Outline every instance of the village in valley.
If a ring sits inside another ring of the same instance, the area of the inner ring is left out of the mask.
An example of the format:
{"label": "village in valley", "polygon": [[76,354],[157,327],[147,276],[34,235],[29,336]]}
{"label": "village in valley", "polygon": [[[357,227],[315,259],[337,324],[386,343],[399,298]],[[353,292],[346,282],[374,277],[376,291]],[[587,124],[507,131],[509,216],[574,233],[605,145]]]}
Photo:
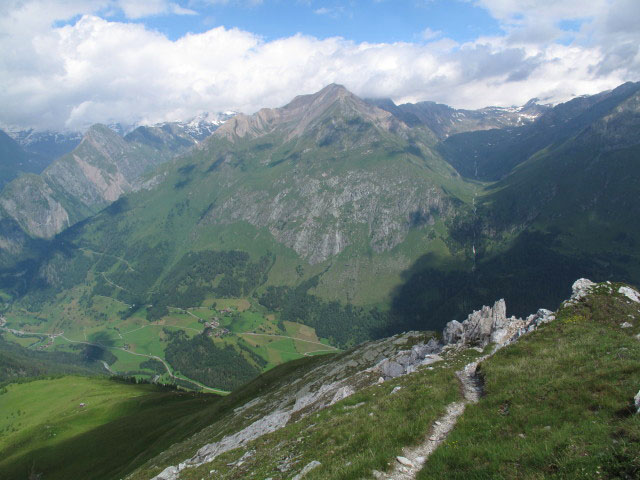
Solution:
{"label": "village in valley", "polygon": [[209,298],[200,306],[188,308],[169,307],[169,314],[153,322],[146,320],[146,310],[150,305],[134,310],[131,306],[107,297],[97,297],[92,303],[89,315],[79,307],[78,302],[70,302],[61,310],[45,309],[38,314],[26,311],[0,316],[0,329],[6,333],[7,339],[33,350],[56,352],[78,352],[93,347],[106,352],[99,360],[109,374],[118,374],[161,383],[171,383],[177,380],[204,390],[221,391],[216,386],[194,381],[173,367],[166,358],[165,351],[171,340],[172,333],[182,332],[187,339],[202,335],[221,348],[235,347],[252,362],[259,359],[260,370],[267,370],[286,361],[307,356],[338,351],[325,339],[319,339],[313,328],[292,322],[279,322],[275,313],[269,312],[253,299],[239,299]]}

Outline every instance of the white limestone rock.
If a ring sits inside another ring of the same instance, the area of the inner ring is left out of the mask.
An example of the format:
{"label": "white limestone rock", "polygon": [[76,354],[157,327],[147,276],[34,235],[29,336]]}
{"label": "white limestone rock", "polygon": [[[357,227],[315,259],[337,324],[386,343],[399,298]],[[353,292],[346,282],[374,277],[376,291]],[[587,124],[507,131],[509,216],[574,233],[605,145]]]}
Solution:
{"label": "white limestone rock", "polygon": [[312,470],[322,465],[319,461],[314,460],[306,465],[300,473],[294,476],[292,480],[300,480],[305,476]]}
{"label": "white limestone rock", "polygon": [[596,284],[588,279],[582,278],[576,280],[572,286],[572,295],[570,300],[577,301],[589,294],[591,290]]}
{"label": "white limestone rock", "polygon": [[628,298],[633,301],[637,303],[640,303],[640,294],[635,290],[631,288],[623,286],[619,288],[618,293],[625,295]]}
{"label": "white limestone rock", "polygon": [[329,405],[332,405],[354,394],[355,393],[355,389],[351,386],[347,385],[339,388],[333,397]]}

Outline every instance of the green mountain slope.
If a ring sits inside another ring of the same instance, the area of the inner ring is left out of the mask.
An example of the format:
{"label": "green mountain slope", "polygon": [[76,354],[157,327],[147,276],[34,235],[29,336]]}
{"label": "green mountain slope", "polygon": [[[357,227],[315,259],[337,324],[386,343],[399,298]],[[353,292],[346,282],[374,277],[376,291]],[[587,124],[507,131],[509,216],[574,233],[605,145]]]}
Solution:
{"label": "green mountain slope", "polygon": [[0,444],[3,454],[0,464],[0,477],[5,478],[24,478],[40,475],[44,478],[59,479],[77,478],[94,479],[115,479],[167,448],[176,440],[184,438],[215,420],[220,408],[220,397],[177,391],[152,385],[137,385],[104,378],[67,376],[60,378],[35,380],[27,383],[11,384],[4,388],[0,396],[3,406],[3,417],[0,421]]}
{"label": "green mountain slope", "polygon": [[636,245],[640,238],[640,232],[635,221],[640,212],[635,201],[640,183],[640,171],[637,159],[640,154],[640,140],[638,133],[640,126],[640,93],[636,92],[564,142],[545,148],[523,163],[502,181],[491,187],[483,201],[489,223],[503,231],[524,226],[553,232],[559,250],[597,255],[604,261],[627,271],[627,278],[636,278],[640,271]]}
{"label": "green mountain slope", "polygon": [[[225,293],[219,286],[221,296],[251,294],[259,285],[290,286],[323,274],[309,288],[324,297],[367,305],[385,302],[379,295],[399,282],[399,273],[425,250],[447,253],[445,226],[471,199],[475,185],[464,182],[432,149],[434,137],[427,129],[410,129],[387,113],[366,104],[341,87],[332,86],[314,95],[298,98],[286,107],[230,120],[192,154],[156,171],[153,178],[162,179],[154,188],[131,194],[81,225],[66,232],[59,240],[106,256],[99,266],[120,289],[99,280],[101,292],[138,304],[150,301],[155,290],[160,298],[173,295],[188,264],[188,252],[241,250],[250,254],[245,267],[261,275],[237,272],[226,275],[244,284]],[[203,285],[218,283],[217,270],[200,279]],[[132,268],[120,263],[115,259],[126,258]]]}
{"label": "green mountain slope", "polygon": [[470,405],[451,434],[423,467],[418,479],[515,478],[637,478],[640,473],[640,416],[636,413],[640,405],[640,396],[634,398],[640,387],[640,371],[637,367],[640,358],[639,325],[640,315],[638,304],[619,292],[620,284],[604,283],[594,288],[591,294],[572,304],[566,304],[559,310],[555,321],[498,353],[480,365],[480,370],[484,383],[484,397],[475,405]]}
{"label": "green mountain slope", "polygon": [[[639,84],[625,84],[609,92],[578,99],[556,106],[532,124],[521,128],[455,135],[439,145],[440,152],[458,141],[461,165],[445,153],[445,157],[465,176],[477,176],[481,178],[505,178],[487,185],[477,196],[475,213],[460,219],[449,232],[474,253],[474,262],[469,269],[454,268],[444,269],[427,254],[406,273],[406,281],[396,296],[395,304],[410,328],[419,328],[425,311],[443,319],[457,317],[493,297],[504,296],[516,313],[522,315],[539,305],[555,308],[567,292],[565,287],[573,278],[582,276],[600,279],[617,278],[637,283],[640,273],[640,260],[636,247],[638,239],[636,198],[639,191],[640,173],[638,169],[638,106]],[[476,150],[471,138],[483,138],[482,149]]]}

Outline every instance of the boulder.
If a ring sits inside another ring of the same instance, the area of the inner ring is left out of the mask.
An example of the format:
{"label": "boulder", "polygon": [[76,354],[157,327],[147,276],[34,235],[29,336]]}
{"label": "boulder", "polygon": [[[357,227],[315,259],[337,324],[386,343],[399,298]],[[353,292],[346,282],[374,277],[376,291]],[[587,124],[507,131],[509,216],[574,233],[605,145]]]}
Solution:
{"label": "boulder", "polygon": [[[454,344],[460,346],[478,346],[483,348],[491,342],[499,346],[510,343],[522,335],[536,329],[540,324],[547,323],[555,319],[553,312],[545,309],[539,309],[537,313],[530,316],[525,320],[514,317],[506,318],[506,305],[504,299],[496,301],[493,307],[483,306],[481,310],[474,311],[463,323],[453,320],[447,324],[443,332],[443,337],[446,344]],[[578,289],[581,293],[588,285],[584,279],[583,283],[578,283]]]}
{"label": "boulder", "polygon": [[384,375],[385,379],[398,377],[405,373],[405,368],[399,363],[393,360],[385,359],[378,364],[377,369]]}
{"label": "boulder", "polygon": [[332,405],[354,394],[355,392],[354,388],[348,385],[340,388],[337,391],[328,405]]}

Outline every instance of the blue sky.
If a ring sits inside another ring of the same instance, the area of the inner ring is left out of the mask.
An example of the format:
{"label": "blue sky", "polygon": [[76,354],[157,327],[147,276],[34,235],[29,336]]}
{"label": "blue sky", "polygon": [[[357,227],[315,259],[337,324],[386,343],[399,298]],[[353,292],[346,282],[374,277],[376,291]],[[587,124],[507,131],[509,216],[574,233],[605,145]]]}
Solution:
{"label": "blue sky", "polygon": [[[177,39],[189,32],[201,33],[215,26],[233,27],[255,33],[268,40],[285,37],[300,33],[321,38],[338,36],[358,42],[414,42],[423,40],[423,32],[428,29],[459,42],[469,41],[481,35],[494,35],[502,32],[499,23],[487,10],[467,1],[445,0],[402,1],[396,0],[377,1],[371,0],[349,1],[297,1],[271,0],[256,4],[249,2],[234,2],[211,4],[179,2],[182,7],[195,11],[198,15],[158,15],[139,20],[149,27],[159,30],[172,39]],[[118,20],[127,21],[121,12]]]}
{"label": "blue sky", "polygon": [[359,97],[387,97],[398,103],[431,100],[461,108],[521,105],[535,96],[550,104],[612,88],[626,81],[640,81],[640,0],[290,0],[0,0],[0,127],[66,130],[81,130],[95,122],[139,124],[188,119],[203,112],[238,111],[251,114],[260,108],[283,106],[296,95],[316,92],[329,83],[341,83]]}

